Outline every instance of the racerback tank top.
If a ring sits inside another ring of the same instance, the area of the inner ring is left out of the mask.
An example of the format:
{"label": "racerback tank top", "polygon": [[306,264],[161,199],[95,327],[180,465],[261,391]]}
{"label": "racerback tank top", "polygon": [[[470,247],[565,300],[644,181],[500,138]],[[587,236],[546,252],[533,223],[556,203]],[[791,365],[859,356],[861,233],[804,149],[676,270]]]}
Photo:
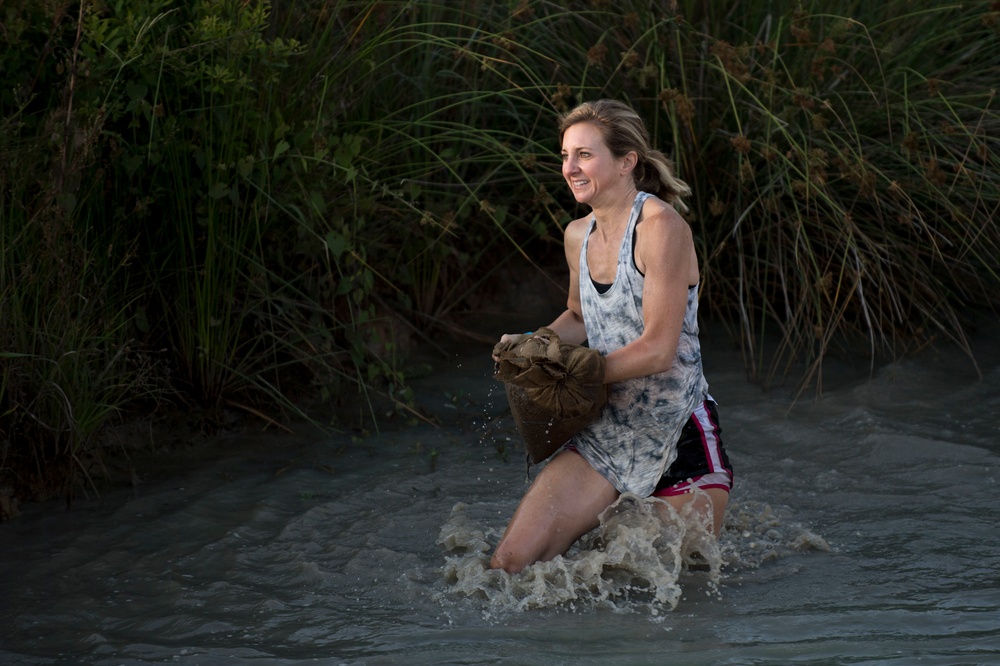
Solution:
{"label": "racerback tank top", "polygon": [[[664,471],[676,456],[676,445],[682,428],[697,405],[707,397],[708,386],[703,374],[697,320],[698,291],[696,285],[689,288],[685,316],[675,359],[669,371],[609,384],[609,401],[597,420],[573,438],[571,445],[621,493],[629,492],[644,497],[651,494]],[[650,194],[640,191],[635,198],[626,230],[619,251],[616,276],[610,288],[603,293],[598,291],[591,278],[587,260],[588,242],[596,224],[593,217],[581,249],[579,279],[582,311],[589,345],[605,355],[637,339],[643,331],[643,278],[633,262],[632,240],[644,203]]]}

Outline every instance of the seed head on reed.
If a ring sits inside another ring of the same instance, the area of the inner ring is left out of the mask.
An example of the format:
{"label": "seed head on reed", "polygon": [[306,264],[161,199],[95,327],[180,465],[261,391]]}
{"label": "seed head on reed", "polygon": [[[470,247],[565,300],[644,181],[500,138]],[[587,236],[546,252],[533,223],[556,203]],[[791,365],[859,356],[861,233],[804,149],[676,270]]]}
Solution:
{"label": "seed head on reed", "polygon": [[605,63],[608,53],[608,47],[602,43],[597,43],[588,50],[587,57],[587,61],[588,65],[599,67],[603,67]]}
{"label": "seed head on reed", "polygon": [[752,145],[749,139],[741,134],[733,137],[730,140],[733,147],[738,153],[747,154],[750,152]]}

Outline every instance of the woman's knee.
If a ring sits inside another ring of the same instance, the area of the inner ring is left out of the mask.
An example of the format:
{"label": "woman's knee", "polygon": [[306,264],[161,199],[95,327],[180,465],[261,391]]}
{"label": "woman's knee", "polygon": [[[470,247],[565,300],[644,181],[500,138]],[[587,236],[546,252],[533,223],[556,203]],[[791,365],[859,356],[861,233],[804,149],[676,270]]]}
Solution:
{"label": "woman's knee", "polygon": [[491,559],[490,567],[515,573],[538,561],[549,560],[560,554],[565,554],[577,539],[597,525],[599,514],[617,498],[617,491],[576,452],[562,452],[546,465],[522,499]]}
{"label": "woman's knee", "polygon": [[493,554],[490,563],[490,569],[500,569],[505,571],[509,574],[514,574],[518,573],[531,563],[527,558],[508,549],[502,550],[498,548]]}

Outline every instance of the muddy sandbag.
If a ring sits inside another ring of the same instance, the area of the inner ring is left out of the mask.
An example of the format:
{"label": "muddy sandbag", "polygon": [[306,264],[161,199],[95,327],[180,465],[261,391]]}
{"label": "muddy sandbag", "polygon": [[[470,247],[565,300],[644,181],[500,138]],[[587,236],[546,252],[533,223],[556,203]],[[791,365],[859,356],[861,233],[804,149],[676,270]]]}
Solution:
{"label": "muddy sandbag", "polygon": [[542,462],[597,417],[607,401],[607,389],[604,383],[605,359],[597,350],[578,345],[562,343],[555,332],[546,327],[532,334],[516,336],[495,346],[492,354],[499,359],[495,366],[494,377],[504,384],[516,426],[525,442],[529,460],[533,463]]}

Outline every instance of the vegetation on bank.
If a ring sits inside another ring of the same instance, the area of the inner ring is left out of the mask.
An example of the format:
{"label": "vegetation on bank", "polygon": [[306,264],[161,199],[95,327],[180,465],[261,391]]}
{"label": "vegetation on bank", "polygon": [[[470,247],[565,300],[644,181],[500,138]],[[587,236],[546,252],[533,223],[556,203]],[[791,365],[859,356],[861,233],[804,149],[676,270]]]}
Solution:
{"label": "vegetation on bank", "polygon": [[561,226],[576,213],[562,188],[554,129],[557,115],[581,100],[613,96],[635,104],[694,192],[689,216],[703,257],[703,314],[726,325],[744,350],[749,371],[764,382],[780,381],[792,364],[805,363],[807,381],[819,382],[822,359],[839,344],[874,356],[912,352],[938,338],[964,344],[968,313],[997,305],[1000,102],[1000,3],[891,0],[881,3],[811,1],[666,3],[589,1],[427,2],[341,0],[6,0],[0,17],[0,487],[25,498],[94,485],[107,449],[106,427],[127,415],[181,403],[211,416],[232,408],[280,422],[315,397],[340,426],[374,423],[376,402],[412,412],[405,341],[455,329],[457,313],[485,302],[503,272],[558,263]]}

